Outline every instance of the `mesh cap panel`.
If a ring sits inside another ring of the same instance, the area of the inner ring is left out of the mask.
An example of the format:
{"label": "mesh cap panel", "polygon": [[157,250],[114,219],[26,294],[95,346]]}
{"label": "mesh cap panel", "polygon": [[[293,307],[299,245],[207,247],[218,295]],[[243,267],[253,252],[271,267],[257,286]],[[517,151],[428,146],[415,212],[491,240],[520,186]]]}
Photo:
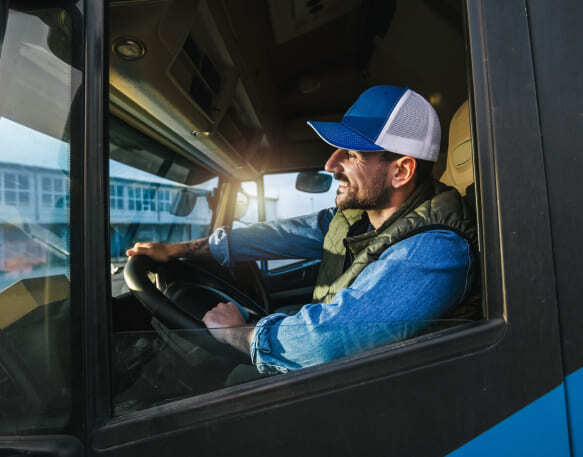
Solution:
{"label": "mesh cap panel", "polygon": [[387,133],[391,135],[422,141],[426,139],[429,120],[426,102],[422,97],[412,91],[406,101],[405,101],[396,115],[394,120],[390,125]]}
{"label": "mesh cap panel", "polygon": [[340,123],[308,121],[308,124],[327,142],[336,147],[363,151],[386,150],[400,154],[431,161],[436,161],[438,157],[441,133],[439,121],[436,111],[427,100],[413,90],[394,86],[373,86],[365,91],[350,108]]}

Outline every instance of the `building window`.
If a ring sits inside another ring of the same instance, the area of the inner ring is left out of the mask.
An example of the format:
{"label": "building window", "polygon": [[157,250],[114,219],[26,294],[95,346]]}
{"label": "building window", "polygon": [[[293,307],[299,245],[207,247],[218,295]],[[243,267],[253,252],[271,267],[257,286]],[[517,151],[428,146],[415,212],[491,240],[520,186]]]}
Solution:
{"label": "building window", "polygon": [[[128,188],[128,209],[132,211],[147,211],[152,212],[156,211],[156,189],[154,188],[132,186]],[[112,207],[113,209],[113,202]]]}
{"label": "building window", "polygon": [[121,184],[110,184],[110,205],[111,209],[123,210],[125,205],[124,204],[124,186]]}
{"label": "building window", "polygon": [[166,189],[160,189],[162,190],[158,190],[158,205],[159,211],[164,212],[170,212],[170,191]]}
{"label": "building window", "polygon": [[134,211],[142,211],[142,187],[128,187],[128,206],[129,210]]}
{"label": "building window", "polygon": [[146,211],[154,212],[156,209],[155,201],[155,197],[156,189],[152,188],[144,188],[142,193],[143,199],[143,210]]}
{"label": "building window", "polygon": [[31,199],[31,191],[30,178],[28,175],[14,172],[4,172],[3,177],[3,197],[5,205],[14,206],[29,206]]}
{"label": "building window", "polygon": [[69,207],[69,195],[66,189],[66,183],[64,178],[59,177],[41,176],[41,203],[43,207],[50,208],[60,208]]}

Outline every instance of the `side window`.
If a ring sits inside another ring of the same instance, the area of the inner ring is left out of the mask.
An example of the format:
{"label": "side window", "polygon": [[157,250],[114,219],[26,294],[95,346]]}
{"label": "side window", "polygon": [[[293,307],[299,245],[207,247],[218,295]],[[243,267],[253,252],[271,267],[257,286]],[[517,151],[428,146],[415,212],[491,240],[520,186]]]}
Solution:
{"label": "side window", "polygon": [[70,245],[71,216],[69,211],[71,147],[69,132],[72,106],[82,79],[80,67],[71,66],[72,41],[77,41],[68,11],[60,8],[47,8],[37,11],[21,11],[9,10],[0,58],[0,378],[0,435],[29,433],[63,429],[68,422],[71,409],[70,284]]}
{"label": "side window", "polygon": [[[427,4],[402,0],[394,16],[387,14],[387,32],[364,46],[366,59],[357,66],[312,76],[319,56],[315,40],[307,48],[313,53],[293,61],[292,74],[273,70],[286,66],[294,46],[284,44],[290,38],[311,42],[301,33],[276,42],[263,32],[268,49],[281,49],[277,59],[254,60],[258,44],[242,10],[208,9],[211,2],[200,1],[192,20],[183,24],[192,30],[176,41],[167,85],[153,75],[152,58],[135,65],[112,50],[110,85],[136,104],[148,106],[156,119],[176,119],[175,133],[188,132],[188,145],[201,148],[189,158],[203,156],[224,173],[224,193],[212,194],[216,181],[192,164],[172,162],[187,150],[168,155],[163,146],[143,137],[136,142],[136,132],[116,119],[110,118],[111,155],[109,188],[114,329],[112,343],[114,412],[119,415],[176,399],[208,392],[264,376],[311,367],[382,346],[391,348],[434,337],[437,332],[475,319],[476,302],[470,302],[471,276],[466,260],[470,258],[465,240],[456,240],[456,256],[435,255],[443,261],[440,268],[433,256],[425,255],[426,264],[400,259],[406,273],[396,282],[391,262],[374,264],[395,240],[407,242],[393,250],[398,258],[405,250],[416,251],[414,236],[422,235],[436,251],[440,236],[427,216],[400,240],[400,234],[376,237],[342,250],[346,223],[335,224],[330,249],[315,242],[302,251],[302,238],[289,237],[290,243],[275,254],[268,230],[257,232],[249,255],[244,242],[239,244],[240,266],[221,269],[211,262],[202,264],[206,280],[197,283],[193,274],[180,263],[169,280],[156,283],[181,312],[201,317],[216,303],[232,301],[249,314],[245,326],[208,328],[159,320],[144,310],[135,298],[125,293],[121,272],[127,247],[136,241],[175,242],[207,235],[212,214],[207,202],[215,200],[223,218],[235,204],[234,227],[246,227],[256,222],[282,220],[335,207],[337,183],[324,193],[306,193],[296,189],[297,172],[265,174],[258,182],[243,182],[237,194],[232,187],[234,180],[258,170],[307,169],[324,162],[331,150],[303,121],[338,121],[365,87],[380,85],[410,85],[434,106],[442,126],[439,161],[423,167],[423,189],[408,202],[419,209],[443,187],[434,185],[431,176],[457,188],[471,207],[474,197],[470,123],[467,101],[468,93],[462,11],[457,21],[443,21],[439,9]],[[354,38],[340,28],[330,27],[330,34],[322,28],[323,43],[349,43]],[[232,359],[225,346],[216,347],[211,337],[250,344]],[[410,37],[410,30],[428,30],[435,39],[421,46]],[[118,19],[111,29],[113,41],[127,34],[120,12],[112,8]],[[184,192],[195,193],[196,203],[190,212],[177,210]],[[346,221],[358,236],[371,229],[365,218],[351,222],[347,213]],[[253,261],[263,248],[260,258],[292,256],[296,259],[260,261],[267,274],[260,274]],[[337,46],[336,59],[347,62],[347,50],[360,48],[354,41],[351,46]],[[455,271],[456,277],[440,289],[435,286],[441,273]],[[418,142],[417,132],[402,128],[403,144]],[[150,83],[171,110],[165,111],[157,99],[148,100]],[[224,31],[231,35],[235,29],[249,40],[222,40]],[[316,259],[324,252],[327,264],[321,271],[317,259],[306,262],[301,257]],[[237,67],[248,57],[254,75]],[[55,197],[54,183],[47,184],[47,202]],[[265,306],[253,315],[249,301]],[[401,292],[424,291],[424,299]],[[150,54],[164,56],[168,49],[161,47]],[[417,119],[420,125],[436,125],[429,119]],[[238,331],[251,330],[240,338],[231,338]],[[415,313],[425,303],[427,314]],[[446,293],[432,301],[434,291]],[[188,187],[193,177],[200,185]],[[358,276],[366,267],[368,278]],[[460,261],[450,267],[450,257]],[[457,234],[447,233],[450,242]]]}
{"label": "side window", "polygon": [[[265,220],[269,221],[289,218],[297,216],[315,213],[323,209],[335,206],[335,198],[337,190],[337,182],[333,181],[332,185],[328,191],[323,193],[307,193],[296,189],[296,182],[299,172],[268,174],[264,175],[265,215]],[[272,271],[301,261],[304,259],[283,259],[281,260],[271,260],[267,261],[267,270]]]}

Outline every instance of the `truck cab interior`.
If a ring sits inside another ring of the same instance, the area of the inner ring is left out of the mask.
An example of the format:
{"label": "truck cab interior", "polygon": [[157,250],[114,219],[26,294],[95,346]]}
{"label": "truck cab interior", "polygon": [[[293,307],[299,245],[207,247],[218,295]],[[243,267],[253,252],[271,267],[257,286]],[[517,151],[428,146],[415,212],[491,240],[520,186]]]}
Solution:
{"label": "truck cab interior", "polygon": [[[283,2],[266,0],[249,2],[171,1],[113,1],[109,3],[111,52],[109,56],[109,98],[111,114],[152,137],[171,143],[178,153],[191,160],[204,157],[224,173],[245,181],[265,172],[322,167],[331,150],[305,124],[306,120],[338,120],[363,90],[373,85],[389,83],[413,88],[430,100],[439,114],[444,132],[455,111],[468,97],[467,47],[462,4],[456,1],[336,1],[332,0]],[[443,156],[436,168],[436,176],[444,171],[447,137],[445,133],[442,139]]]}
{"label": "truck cab interior", "polygon": [[[458,189],[475,208],[474,178],[469,110],[468,50],[463,4],[455,0],[300,0],[214,1],[206,0],[113,0],[107,3],[109,52],[108,111],[105,122],[108,141],[110,247],[112,332],[110,343],[114,415],[121,415],[179,398],[201,394],[259,378],[257,372],[233,350],[214,342],[199,320],[214,302],[229,300],[239,303],[255,320],[281,307],[309,302],[319,264],[301,259],[273,269],[266,263],[244,262],[229,270],[213,263],[178,261],[163,266],[126,268],[125,250],[138,241],[178,242],[207,236],[214,228],[269,219],[269,204],[277,205],[277,198],[264,189],[269,176],[321,170],[332,149],[307,127],[306,120],[338,120],[364,89],[377,84],[407,85],[427,98],[439,114],[442,128],[441,152],[433,176]],[[2,292],[6,297],[19,287],[29,291],[29,311],[53,309],[48,320],[36,320],[20,312],[2,325],[23,368],[22,379],[35,379],[35,360],[17,348],[23,325],[31,332],[48,331],[46,351],[58,354],[68,335],[59,330],[68,301],[59,295],[58,308],[49,304],[52,293],[41,300],[34,300],[43,286],[26,279],[12,283]],[[58,62],[72,63],[70,48],[71,20],[66,9],[57,13],[26,8],[49,28],[46,48],[30,46],[33,57],[56,56]],[[39,393],[35,382],[24,383],[32,403],[68,402],[66,355],[52,359],[49,368],[61,390]],[[53,119],[36,118],[34,110],[28,110],[25,124],[56,138],[71,138],[70,125],[63,134],[55,124],[68,118],[58,108]],[[408,342],[396,341],[393,345],[413,344],[482,316],[481,311],[452,317],[448,325],[431,326]],[[52,226],[38,224],[37,230],[53,231],[40,244],[62,260],[69,255],[58,242],[68,235]],[[46,278],[51,290],[58,291],[68,274]],[[14,229],[37,241],[28,224],[19,223]],[[137,283],[142,294],[129,292],[127,281]],[[333,191],[327,205],[334,205]]]}
{"label": "truck cab interior", "polygon": [[[462,4],[456,1],[310,1],[198,2],[179,1],[111,1],[108,10],[110,21],[109,90],[110,159],[194,189],[219,177],[206,199],[212,216],[196,236],[205,236],[216,227],[232,225],[237,217],[237,197],[242,182],[256,182],[255,191],[263,189],[262,176],[277,173],[322,169],[332,149],[307,127],[306,120],[338,120],[363,90],[378,83],[408,86],[425,96],[435,106],[442,124],[442,153],[434,168],[434,177],[458,188],[474,208],[472,145],[468,104],[468,53]],[[138,300],[121,285],[113,298],[113,314],[120,358],[119,413],[158,402],[139,388],[153,392],[152,383],[170,390],[156,397],[180,397],[217,388],[217,378],[227,386],[258,377],[256,370],[228,364],[201,369],[196,346],[207,347],[199,323],[185,322],[164,308],[162,296],[142,280],[137,290],[152,289]],[[202,267],[179,264],[160,268],[157,287],[192,320],[199,320],[210,305],[226,298],[241,304],[256,319],[284,306],[309,302],[318,267],[312,261],[271,272],[249,261],[230,271],[221,271],[211,264]],[[161,143],[156,165],[136,147],[129,147],[121,130],[145,137],[143,144]],[[145,239],[134,226],[133,235],[125,232],[123,249],[118,249],[120,268],[125,261],[123,250],[136,241],[171,241],[159,235]],[[161,381],[161,372],[173,372],[164,363],[187,364],[183,378]],[[451,326],[482,317],[466,310],[466,315],[451,316]],[[255,192],[257,203],[248,209],[259,213],[255,220],[265,220],[265,208]],[[157,349],[159,335],[170,350],[163,364]],[[149,322],[154,313],[154,338],[135,338],[135,332],[152,330]],[[193,346],[180,337],[180,330],[191,329],[181,337],[197,339]],[[180,353],[181,362],[172,362],[172,351]],[[114,283],[121,283],[121,275],[111,277]],[[226,296],[213,295],[212,290],[221,290]],[[212,379],[202,381],[202,371]],[[129,368],[139,366],[139,375]],[[429,327],[443,330],[444,325]]]}

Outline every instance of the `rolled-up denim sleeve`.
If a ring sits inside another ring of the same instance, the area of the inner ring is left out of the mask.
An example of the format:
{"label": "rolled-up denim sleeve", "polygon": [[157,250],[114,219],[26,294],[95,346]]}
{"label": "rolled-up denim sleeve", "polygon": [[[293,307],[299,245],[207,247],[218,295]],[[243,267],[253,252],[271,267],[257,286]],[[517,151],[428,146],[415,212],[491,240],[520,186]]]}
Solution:
{"label": "rolled-up denim sleeve", "polygon": [[227,266],[239,261],[295,258],[310,259],[321,259],[323,239],[328,230],[329,224],[335,213],[335,208],[328,208],[313,214],[292,218],[254,224],[248,227],[234,229],[230,232],[224,228],[217,229],[209,238],[209,244],[212,256],[222,265]]}
{"label": "rolled-up denim sleeve", "polygon": [[216,261],[221,265],[225,266],[230,264],[229,242],[228,237],[227,231],[222,227],[216,230],[210,235],[209,240],[209,246],[211,254]]}
{"label": "rolled-up denim sleeve", "polygon": [[445,314],[463,299],[470,287],[473,258],[467,241],[452,231],[444,230],[431,230],[411,237],[387,249],[378,260],[368,265],[348,288],[342,289],[330,304],[316,303],[305,305],[296,315],[273,314],[261,319],[256,326],[250,349],[251,359],[261,373],[285,372],[323,363],[377,346],[409,337],[434,320]]}

